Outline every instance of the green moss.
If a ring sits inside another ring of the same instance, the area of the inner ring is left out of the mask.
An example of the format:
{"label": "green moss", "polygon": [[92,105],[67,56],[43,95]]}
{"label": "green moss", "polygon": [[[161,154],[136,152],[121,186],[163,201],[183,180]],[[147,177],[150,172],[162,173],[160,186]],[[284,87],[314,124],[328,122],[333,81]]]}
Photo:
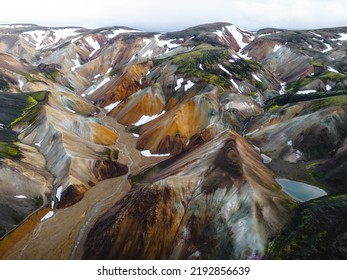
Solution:
{"label": "green moss", "polygon": [[46,91],[40,91],[38,92],[34,92],[30,93],[30,96],[36,100],[38,102],[40,102],[45,101],[48,95],[48,92]]}
{"label": "green moss", "polygon": [[132,185],[139,184],[142,182],[143,176],[142,174],[137,174],[139,175],[132,176],[130,177],[130,181]]}
{"label": "green moss", "polygon": [[24,73],[24,76],[28,82],[33,82],[34,80],[34,78],[33,78],[31,73]]}
{"label": "green moss", "polygon": [[33,74],[34,73],[22,73],[22,74],[26,79],[29,82],[38,82],[42,83],[47,84],[47,83],[34,77]]}
{"label": "green moss", "polygon": [[28,94],[22,94],[21,93],[21,97],[24,102],[23,103],[22,114],[20,115],[12,121],[9,125],[9,127],[10,127],[20,122],[25,121],[29,121],[35,117],[39,109],[38,104],[46,100],[48,93],[49,92],[41,91],[40,92],[36,92]]}
{"label": "green moss", "polygon": [[118,154],[119,154],[118,150],[107,148],[107,156],[108,160],[112,161],[116,161],[118,158]]}
{"label": "green moss", "polygon": [[317,77],[309,77],[302,80],[300,80],[290,83],[287,88],[287,93],[294,93],[299,91],[299,90],[307,85],[313,81]]}
{"label": "green moss", "polygon": [[257,91],[251,91],[251,94],[250,94],[253,98],[257,98],[258,96]]}
{"label": "green moss", "polygon": [[[312,109],[314,109],[314,106],[324,106],[319,104],[324,104],[324,101],[321,103],[322,98],[330,98],[336,96],[336,100],[333,102],[338,105],[338,102],[343,102],[340,104],[344,104],[344,100],[346,96],[347,92],[347,90],[340,90],[340,91],[318,92],[307,94],[294,94],[290,93],[281,95],[271,99],[267,100],[266,103],[267,108],[272,107],[270,106],[278,105],[280,106],[292,103],[303,101],[307,101],[317,99],[317,101],[316,105],[313,105]],[[325,101],[328,105],[331,101]]]}
{"label": "green moss", "polygon": [[311,104],[311,108],[314,112],[315,111],[329,107],[334,106],[342,106],[347,105],[347,95],[341,95],[337,96],[334,96],[327,98],[316,100],[314,100]]}
{"label": "green moss", "polygon": [[313,162],[311,163],[306,165],[305,168],[307,172],[307,173],[310,177],[311,178],[314,180],[316,179],[314,175],[315,175],[314,170],[315,166],[316,166],[320,163],[318,162]]}
{"label": "green moss", "polygon": [[[230,84],[229,79],[220,75],[220,68],[218,67],[218,63],[226,59],[227,55],[227,51],[224,49],[219,47],[215,47],[208,45],[203,45],[190,52],[177,55],[169,60],[174,64],[178,66],[178,72],[184,74],[197,77],[202,80],[210,84],[213,84],[222,88],[222,90],[227,89]],[[200,69],[199,64],[203,65],[204,70]]]}
{"label": "green moss", "polygon": [[18,159],[21,157],[21,153],[19,149],[14,143],[0,142],[0,158],[17,159]]}
{"label": "green moss", "polygon": [[272,112],[279,108],[280,106],[276,104],[274,105],[272,105],[272,106],[268,108],[268,112]]}
{"label": "green moss", "polygon": [[56,81],[56,78],[59,73],[59,71],[57,70],[56,70],[46,73],[46,76],[50,79],[54,81]]}
{"label": "green moss", "polygon": [[323,63],[317,60],[312,60],[310,63],[311,65],[315,67],[319,67],[324,68],[323,64],[321,64]]}
{"label": "green moss", "polygon": [[35,198],[35,203],[34,205],[36,209],[41,207],[42,205],[43,207],[44,201],[44,200],[42,196],[39,196]]}
{"label": "green moss", "polygon": [[[342,195],[329,196],[306,202],[300,205],[296,210],[296,212],[291,222],[273,242],[267,251],[267,258],[272,259],[346,259],[346,253],[343,245],[347,241],[345,235],[347,228],[347,194]],[[340,243],[335,241],[340,239]]]}
{"label": "green moss", "polygon": [[347,74],[343,73],[327,72],[329,73],[327,73],[320,75],[320,78],[323,82],[328,83],[326,82],[331,81],[340,82],[347,78]]}
{"label": "green moss", "polygon": [[264,84],[261,82],[256,80],[255,83],[256,88],[259,89],[263,89]]}

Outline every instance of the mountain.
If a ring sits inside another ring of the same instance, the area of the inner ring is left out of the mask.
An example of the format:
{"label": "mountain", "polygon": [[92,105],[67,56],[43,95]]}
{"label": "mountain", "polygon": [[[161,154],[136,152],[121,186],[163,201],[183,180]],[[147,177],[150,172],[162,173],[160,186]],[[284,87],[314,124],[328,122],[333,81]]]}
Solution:
{"label": "mountain", "polygon": [[[0,236],[0,258],[5,259],[224,259],[301,258],[346,258],[346,220],[343,209],[347,187],[345,178],[347,148],[347,27],[310,30],[263,29],[256,32],[245,31],[230,23],[215,23],[197,26],[178,32],[156,33],[115,26],[90,30],[82,27],[51,28],[34,25],[0,25]],[[308,235],[313,223],[316,232],[325,232],[318,238],[302,238]],[[314,223],[317,218],[328,222]]]}

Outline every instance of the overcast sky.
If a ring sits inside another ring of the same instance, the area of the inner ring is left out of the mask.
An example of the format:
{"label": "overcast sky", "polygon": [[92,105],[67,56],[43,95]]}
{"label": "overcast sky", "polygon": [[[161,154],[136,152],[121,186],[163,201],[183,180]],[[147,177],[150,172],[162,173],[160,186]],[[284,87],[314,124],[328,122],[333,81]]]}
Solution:
{"label": "overcast sky", "polygon": [[8,0],[1,2],[1,12],[0,23],[6,24],[19,23],[32,23],[47,26],[79,26],[91,28],[110,26],[126,26],[148,31],[176,31],[200,24],[214,22],[229,22],[247,30],[256,30],[267,27],[295,29],[305,29],[343,26],[347,26],[347,9],[346,0],[213,0],[168,0],[164,1],[156,0],[57,0],[53,1],[45,0]]}

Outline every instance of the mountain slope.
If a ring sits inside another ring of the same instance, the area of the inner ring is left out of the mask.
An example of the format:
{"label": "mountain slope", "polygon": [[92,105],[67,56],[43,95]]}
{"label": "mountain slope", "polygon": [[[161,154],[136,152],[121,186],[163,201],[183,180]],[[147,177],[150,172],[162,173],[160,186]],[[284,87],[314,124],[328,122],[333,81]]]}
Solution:
{"label": "mountain slope", "polygon": [[[285,243],[281,238],[286,228],[296,231],[292,224],[302,213],[300,193],[308,191],[295,181],[305,182],[322,189],[329,194],[345,195],[346,145],[347,28],[311,30],[290,30],[270,29],[248,32],[228,23],[203,24],[177,32],[157,33],[116,26],[91,30],[79,27],[50,28],[33,25],[0,25],[0,194],[1,258],[45,259],[96,258],[165,259],[169,258],[236,259],[278,257],[268,245],[270,240],[280,240],[274,246]],[[278,184],[280,178],[288,178],[293,186],[289,190]]]}

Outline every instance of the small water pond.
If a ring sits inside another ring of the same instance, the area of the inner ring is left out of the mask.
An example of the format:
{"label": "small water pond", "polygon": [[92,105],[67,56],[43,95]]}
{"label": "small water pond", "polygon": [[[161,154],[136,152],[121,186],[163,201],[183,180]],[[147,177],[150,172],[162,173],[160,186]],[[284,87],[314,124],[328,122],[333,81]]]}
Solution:
{"label": "small water pond", "polygon": [[296,200],[302,202],[310,200],[321,197],[327,195],[327,193],[323,190],[317,187],[304,183],[291,180],[287,179],[276,179],[277,182],[282,186],[282,190],[290,196]]}

